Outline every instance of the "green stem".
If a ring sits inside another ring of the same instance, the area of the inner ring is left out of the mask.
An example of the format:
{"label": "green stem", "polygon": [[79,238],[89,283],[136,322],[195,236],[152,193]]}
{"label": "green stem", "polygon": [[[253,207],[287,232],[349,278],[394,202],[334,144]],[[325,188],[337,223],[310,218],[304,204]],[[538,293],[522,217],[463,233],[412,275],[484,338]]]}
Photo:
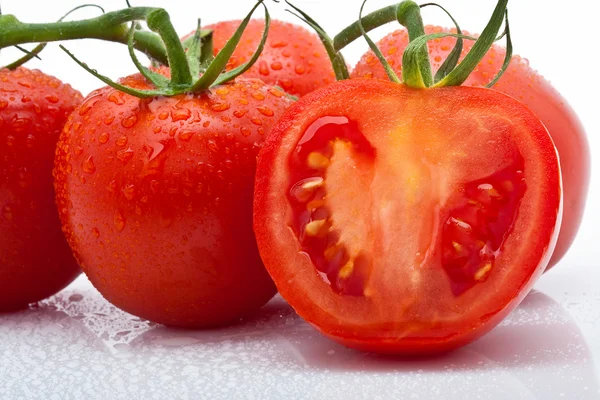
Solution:
{"label": "green stem", "polygon": [[[409,36],[409,40],[412,42],[417,38],[426,34],[425,33],[424,24],[421,15],[421,10],[418,4],[412,1],[404,1],[398,5],[397,12],[397,18],[400,24],[406,27]],[[419,61],[420,59],[419,70],[425,87],[431,86],[433,82],[431,67],[427,45],[426,44],[421,47]]]}
{"label": "green stem", "polygon": [[193,82],[187,57],[185,51],[177,33],[172,24],[168,13],[163,9],[156,9],[147,14],[147,23],[149,28],[153,31],[158,33],[164,42],[167,52],[167,56],[171,72],[171,83],[176,86],[181,85],[189,86]]}
{"label": "green stem", "polygon": [[[378,27],[397,20],[397,16],[396,11],[399,5],[395,4],[381,9],[362,17],[362,24],[364,31],[369,32]],[[333,38],[333,42],[335,51],[338,52],[357,39],[363,36],[358,21],[357,21],[346,28]]]}
{"label": "green stem", "polygon": [[[62,41],[86,38],[99,39],[127,44],[129,28],[128,22],[146,19],[149,13],[157,8],[135,7],[104,14],[101,16],[85,20],[62,22],[35,24],[24,23],[20,21],[13,15],[0,15],[0,49],[20,44]],[[158,35],[150,32],[136,31],[134,37],[137,49],[164,64],[168,64],[167,52],[164,43]]]}
{"label": "green stem", "polygon": [[[334,51],[338,52],[355,40],[363,36],[363,31],[368,32],[387,23],[397,21],[404,26],[407,30],[411,41],[420,36],[424,35],[425,31],[423,21],[421,17],[419,5],[413,1],[409,0],[405,0],[397,4],[383,8],[362,17],[361,22],[357,21],[340,32],[333,40]],[[419,63],[419,73],[425,87],[431,86],[433,82],[431,67],[429,59],[427,47],[425,45],[420,51],[421,57]]]}

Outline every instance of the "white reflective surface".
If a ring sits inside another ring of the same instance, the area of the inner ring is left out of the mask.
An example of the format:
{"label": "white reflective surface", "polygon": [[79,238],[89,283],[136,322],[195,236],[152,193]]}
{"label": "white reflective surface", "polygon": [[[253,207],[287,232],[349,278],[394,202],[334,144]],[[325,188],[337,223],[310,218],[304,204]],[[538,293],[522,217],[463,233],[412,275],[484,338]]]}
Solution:
{"label": "white reflective surface", "polygon": [[563,266],[543,278],[538,287],[501,325],[479,341],[448,355],[424,359],[398,359],[365,354],[344,348],[323,337],[299,318],[281,298],[277,297],[253,317],[235,326],[207,331],[175,330],[152,324],[119,311],[108,303],[82,278],[65,291],[34,309],[0,317],[0,399],[36,398],[43,399],[114,399],[221,398],[290,399],[317,398],[340,399],[575,399],[600,399],[599,377],[597,364],[600,354],[600,290],[594,288],[598,275],[590,277],[580,276]]}

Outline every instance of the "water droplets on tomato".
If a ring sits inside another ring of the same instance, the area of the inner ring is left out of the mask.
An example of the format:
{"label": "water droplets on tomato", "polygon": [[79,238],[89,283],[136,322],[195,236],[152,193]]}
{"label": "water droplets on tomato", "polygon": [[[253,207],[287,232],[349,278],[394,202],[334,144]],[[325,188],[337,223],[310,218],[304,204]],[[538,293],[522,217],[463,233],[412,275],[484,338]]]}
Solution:
{"label": "water droplets on tomato", "polygon": [[116,145],[120,147],[123,147],[127,145],[128,141],[128,137],[126,136],[120,136],[115,142]]}
{"label": "water droplets on tomato", "polygon": [[260,61],[259,66],[259,74],[264,76],[268,76],[270,73],[269,67],[265,61]]}
{"label": "water droplets on tomato", "polygon": [[13,212],[13,208],[9,205],[5,205],[2,210],[2,216],[8,221],[12,221],[12,220],[14,216]]}
{"label": "water droplets on tomato", "polygon": [[121,121],[121,125],[125,128],[130,128],[134,126],[137,123],[138,119],[137,115],[133,114],[125,118]]}
{"label": "water droplets on tomato", "polygon": [[[44,97],[49,102],[53,104],[54,104],[58,103],[60,99],[57,96],[53,95],[48,95]],[[2,108],[0,105],[0,109]]]}
{"label": "water droplets on tomato", "polygon": [[125,165],[126,164],[132,159],[134,155],[134,151],[130,148],[124,150],[122,150],[118,152],[116,157]]}
{"label": "water droplets on tomato", "polygon": [[92,233],[95,238],[99,238],[100,236],[100,232],[98,228],[96,227],[95,226],[92,230]]}
{"label": "water droplets on tomato", "polygon": [[89,174],[93,174],[96,170],[96,167],[93,160],[93,158],[90,154],[83,162],[82,167],[83,171]]}
{"label": "water droplets on tomato", "polygon": [[6,145],[10,147],[14,145],[16,141],[16,138],[12,135],[7,135],[6,140]]}
{"label": "water droplets on tomato", "polygon": [[250,129],[244,126],[243,125],[240,129],[242,136],[247,137],[251,135],[251,133]]}
{"label": "water droplets on tomato", "polygon": [[135,197],[135,185],[131,184],[126,184],[123,188],[123,194],[126,199],[130,201],[134,199]]}
{"label": "water droplets on tomato", "polygon": [[181,108],[183,109],[175,109],[171,111],[171,118],[173,122],[184,121],[188,120],[191,116],[191,112],[190,110],[186,108]]}
{"label": "water droplets on tomato", "polygon": [[98,142],[101,144],[106,144],[108,141],[110,137],[109,133],[105,132],[102,132],[98,137]]}
{"label": "water droplets on tomato", "polygon": [[190,141],[190,140],[194,134],[194,131],[192,130],[182,130],[179,134],[178,139],[184,142],[186,142]]}
{"label": "water droplets on tomato", "polygon": [[274,114],[273,110],[268,107],[264,106],[258,106],[257,109],[261,114],[265,116],[270,117],[274,116]]}
{"label": "water droplets on tomato", "polygon": [[219,147],[217,143],[213,140],[211,139],[207,141],[207,146],[209,150],[215,153],[216,153],[219,151]]}
{"label": "water droplets on tomato", "polygon": [[222,112],[228,110],[230,107],[230,103],[228,102],[215,102],[210,105],[211,110],[212,110],[216,112]]}
{"label": "water droplets on tomato", "polygon": [[109,102],[110,102],[117,105],[121,105],[125,104],[125,101],[123,97],[125,95],[121,92],[116,90],[110,93],[107,98]]}
{"label": "water droplets on tomato", "polygon": [[121,211],[116,211],[114,215],[114,219],[113,220],[115,228],[117,232],[121,232],[125,229],[126,221]]}

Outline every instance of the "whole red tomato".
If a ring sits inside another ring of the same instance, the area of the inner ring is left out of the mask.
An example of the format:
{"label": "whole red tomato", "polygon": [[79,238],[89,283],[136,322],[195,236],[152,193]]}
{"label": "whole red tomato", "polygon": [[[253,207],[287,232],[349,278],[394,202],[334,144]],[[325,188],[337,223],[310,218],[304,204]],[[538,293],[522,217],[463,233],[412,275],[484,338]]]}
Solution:
{"label": "whole red tomato", "polygon": [[[186,327],[214,326],[230,322],[259,308],[277,292],[261,261],[252,228],[252,202],[257,152],[272,126],[290,103],[284,93],[258,80],[237,79],[234,83],[212,88],[199,94],[140,99],[106,87],[91,93],[68,121],[59,142],[55,168],[57,201],[65,234],[84,271],[98,290],[112,303],[130,313],[163,324]],[[146,90],[151,87],[141,76],[135,75],[122,80],[123,85]]]}
{"label": "whole red tomato", "polygon": [[562,204],[560,170],[555,148],[542,123],[523,104],[497,91],[466,86],[419,90],[381,80],[350,79],[315,91],[291,106],[277,123],[259,155],[254,208],[254,226],[262,258],[281,294],[299,314],[332,339],[354,348],[384,353],[426,353],[450,350],[474,340],[493,328],[522,300],[549,261],[559,231]]}
{"label": "whole red tomato", "polygon": [[[505,74],[493,88],[514,97],[531,109],[547,128],[559,152],[564,192],[564,214],[559,239],[548,268],[553,267],[564,255],[572,244],[580,225],[586,201],[590,174],[590,154],[585,131],[579,119],[566,101],[547,80],[530,67],[527,61],[515,55]],[[468,86],[484,86],[491,81],[502,65],[505,55],[505,49],[499,46],[493,46],[464,84]],[[406,30],[398,30],[381,39],[378,46],[396,71],[401,73],[402,55],[409,41]],[[361,59],[352,73],[352,77],[359,77],[387,79],[387,75],[375,55],[370,50]],[[434,69],[438,68],[454,46],[455,39],[448,37],[429,42],[429,52]],[[449,29],[433,26],[426,26],[426,33],[450,32]],[[471,49],[473,41],[465,41],[463,56]]]}
{"label": "whole red tomato", "polygon": [[21,67],[12,71],[5,69],[0,70],[0,312],[24,308],[29,304],[51,296],[63,288],[79,275],[80,270],[62,233],[54,199],[52,169],[57,140],[69,114],[82,100],[81,94],[58,80],[39,71]]}
{"label": "whole red tomato", "polygon": [[[335,81],[334,73],[325,49],[317,35],[300,26],[277,20],[272,20],[266,45],[258,60],[244,76],[250,78],[258,78],[271,85],[279,86],[292,95],[302,96],[324,85]],[[235,52],[229,62],[227,68],[232,69],[248,61],[256,50],[261,38],[264,28],[264,20],[253,19],[249,23]],[[205,27],[212,30],[215,56],[234,33],[242,21],[234,20],[221,22]]]}

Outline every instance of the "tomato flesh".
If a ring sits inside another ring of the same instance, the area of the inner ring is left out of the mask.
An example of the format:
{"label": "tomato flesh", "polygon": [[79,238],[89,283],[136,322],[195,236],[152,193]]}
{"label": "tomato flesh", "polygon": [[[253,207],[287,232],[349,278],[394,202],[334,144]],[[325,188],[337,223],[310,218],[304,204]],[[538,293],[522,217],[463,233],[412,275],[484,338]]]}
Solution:
{"label": "tomato flesh", "polygon": [[357,296],[362,295],[372,267],[371,256],[360,250],[351,249],[345,243],[340,242],[341,232],[332,228],[331,212],[325,199],[328,193],[325,185],[326,175],[330,161],[336,147],[340,145],[352,148],[353,153],[365,164],[372,164],[375,152],[366,139],[359,131],[356,124],[343,117],[324,117],[310,127],[299,142],[296,152],[290,158],[289,167],[294,173],[291,178],[292,183],[288,193],[289,201],[295,212],[293,227],[303,247],[305,253],[309,256],[324,280],[329,283],[337,293]]}
{"label": "tomato flesh", "polygon": [[[560,156],[561,169],[564,194],[564,214],[558,241],[548,268],[555,266],[569,249],[575,237],[581,223],[586,202],[590,176],[590,153],[585,130],[576,114],[563,97],[540,73],[530,66],[528,60],[514,55],[507,70],[492,89],[512,96],[526,106],[543,122],[552,138]],[[495,44],[487,53],[463,85],[467,86],[482,87],[490,83],[503,64],[506,52],[504,48]],[[389,34],[379,41],[377,45],[397,74],[402,75],[402,55],[410,40],[405,29],[400,29]],[[367,51],[357,64],[352,73],[352,78],[370,78],[387,79],[387,74],[372,51]],[[438,69],[453,49],[457,39],[450,37],[444,37],[427,42],[434,71]],[[425,30],[426,34],[456,31],[436,26],[426,26]],[[465,41],[461,58],[471,50],[474,41]]]}
{"label": "tomato flesh", "polygon": [[519,154],[512,165],[486,178],[467,183],[462,191],[463,198],[460,205],[453,209],[443,226],[442,241],[442,264],[450,279],[452,290],[455,295],[460,295],[481,281],[485,281],[494,266],[495,260],[516,218],[519,206],[527,187],[524,178],[524,164],[522,156]]}
{"label": "tomato flesh", "polygon": [[555,149],[543,125],[530,111],[515,100],[492,90],[463,87],[420,91],[383,81],[356,80],[335,84],[306,96],[286,111],[259,154],[254,209],[254,227],[261,255],[281,294],[301,316],[331,338],[355,348],[386,353],[428,353],[452,349],[469,342],[489,331],[520,302],[547,264],[557,236],[561,207],[560,170]]}

